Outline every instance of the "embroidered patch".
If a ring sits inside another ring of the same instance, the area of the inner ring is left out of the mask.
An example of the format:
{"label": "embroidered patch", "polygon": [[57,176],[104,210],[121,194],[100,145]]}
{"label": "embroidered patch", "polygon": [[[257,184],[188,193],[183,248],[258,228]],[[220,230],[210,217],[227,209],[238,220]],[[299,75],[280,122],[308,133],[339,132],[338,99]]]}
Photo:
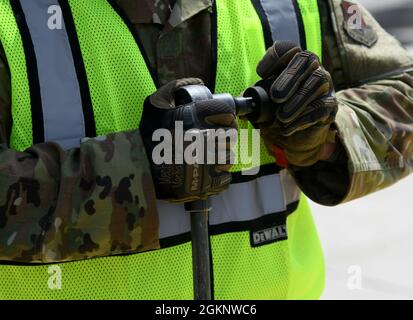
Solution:
{"label": "embroidered patch", "polygon": [[342,1],[341,6],[343,11],[344,21],[344,28],[349,37],[355,41],[368,47],[372,47],[378,40],[378,36],[375,30],[372,29],[371,26],[367,25],[363,16],[363,9],[360,5],[347,1]]}

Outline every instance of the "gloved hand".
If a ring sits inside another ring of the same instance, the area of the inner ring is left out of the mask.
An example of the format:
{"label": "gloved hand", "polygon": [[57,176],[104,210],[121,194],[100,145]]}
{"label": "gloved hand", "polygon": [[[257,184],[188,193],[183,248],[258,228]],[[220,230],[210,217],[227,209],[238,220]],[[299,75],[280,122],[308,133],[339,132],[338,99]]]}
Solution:
{"label": "gloved hand", "polygon": [[[153,181],[158,199],[168,200],[172,202],[180,203],[204,199],[208,196],[215,195],[227,189],[231,181],[231,175],[228,171],[231,167],[230,161],[232,154],[231,145],[227,143],[215,143],[214,150],[208,150],[205,154],[203,164],[190,164],[185,161],[183,154],[186,148],[191,142],[183,142],[183,148],[179,147],[180,142],[175,140],[176,121],[182,121],[184,132],[193,129],[200,130],[205,138],[213,134],[212,129],[218,130],[236,139],[237,133],[237,120],[234,109],[222,102],[213,100],[199,101],[183,105],[176,105],[174,98],[175,91],[182,86],[191,85],[203,85],[202,80],[189,78],[171,82],[146,99],[140,126],[140,130],[151,165]],[[161,163],[152,156],[155,149],[159,145],[160,141],[153,141],[153,135],[154,131],[161,128],[166,129],[171,132],[172,139],[171,144],[172,163]],[[216,158],[213,164],[206,164],[207,152],[215,151]],[[179,162],[178,158],[174,158],[176,152],[182,155],[183,161]]]}
{"label": "gloved hand", "polygon": [[257,66],[257,72],[263,80],[257,84],[265,89],[269,94],[274,106],[273,119],[267,123],[258,125],[268,150],[272,153],[282,150],[289,164],[300,167],[308,167],[321,160],[327,142],[334,143],[336,131],[330,128],[334,121],[338,108],[334,88],[330,74],[322,67],[316,55],[307,51],[303,51],[293,43],[284,41],[274,43]]}

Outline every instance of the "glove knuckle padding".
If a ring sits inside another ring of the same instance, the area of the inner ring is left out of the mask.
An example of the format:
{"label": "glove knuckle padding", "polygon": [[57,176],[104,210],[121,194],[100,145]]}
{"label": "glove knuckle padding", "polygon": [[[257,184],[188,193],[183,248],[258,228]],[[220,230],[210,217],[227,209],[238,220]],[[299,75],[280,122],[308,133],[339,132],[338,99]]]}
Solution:
{"label": "glove knuckle padding", "polygon": [[278,109],[277,114],[278,120],[284,123],[289,123],[293,121],[304,112],[307,108],[313,101],[326,94],[330,91],[330,84],[326,76],[320,67],[317,70],[313,72],[309,78],[300,86],[292,97],[284,104]]}
{"label": "glove knuckle padding", "polygon": [[296,91],[303,81],[304,81],[316,70],[320,67],[319,61],[316,56],[311,53],[305,51],[303,52],[297,53],[293,59],[286,68],[281,74],[274,82],[271,88],[271,92],[270,92],[272,100],[277,103],[282,103],[289,99]]}

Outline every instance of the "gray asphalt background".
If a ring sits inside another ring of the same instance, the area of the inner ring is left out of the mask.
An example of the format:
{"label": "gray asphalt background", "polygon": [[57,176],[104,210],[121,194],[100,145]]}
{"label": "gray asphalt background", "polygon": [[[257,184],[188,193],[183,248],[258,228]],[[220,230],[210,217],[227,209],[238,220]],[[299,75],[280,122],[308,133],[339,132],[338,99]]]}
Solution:
{"label": "gray asphalt background", "polygon": [[[327,208],[312,204],[314,216],[317,225],[324,250],[326,261],[326,288],[322,299],[413,299],[413,200],[413,177],[408,177],[393,187],[353,202],[333,208]],[[376,17],[386,29],[400,39],[407,48],[413,52],[413,0],[408,0],[360,0]]]}

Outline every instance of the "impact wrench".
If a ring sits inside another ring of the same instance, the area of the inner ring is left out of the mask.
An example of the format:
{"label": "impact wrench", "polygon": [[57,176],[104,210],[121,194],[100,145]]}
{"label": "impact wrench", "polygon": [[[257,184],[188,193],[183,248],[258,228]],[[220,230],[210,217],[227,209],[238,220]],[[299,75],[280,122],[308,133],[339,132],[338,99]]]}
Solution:
{"label": "impact wrench", "polygon": [[[209,225],[209,214],[212,209],[211,202],[209,198],[208,199],[191,202],[185,204],[185,210],[190,213],[191,221],[192,251],[193,274],[194,300],[212,300],[211,281],[211,267],[209,233],[208,229]],[[214,100],[220,100],[232,107],[237,116],[246,117],[255,124],[259,124],[267,122],[272,119],[272,106],[267,93],[262,87],[251,87],[246,90],[242,97],[234,97],[229,94],[212,94],[206,86],[198,85],[190,85],[178,89],[175,93],[175,100],[178,105],[186,104],[197,101]]]}

